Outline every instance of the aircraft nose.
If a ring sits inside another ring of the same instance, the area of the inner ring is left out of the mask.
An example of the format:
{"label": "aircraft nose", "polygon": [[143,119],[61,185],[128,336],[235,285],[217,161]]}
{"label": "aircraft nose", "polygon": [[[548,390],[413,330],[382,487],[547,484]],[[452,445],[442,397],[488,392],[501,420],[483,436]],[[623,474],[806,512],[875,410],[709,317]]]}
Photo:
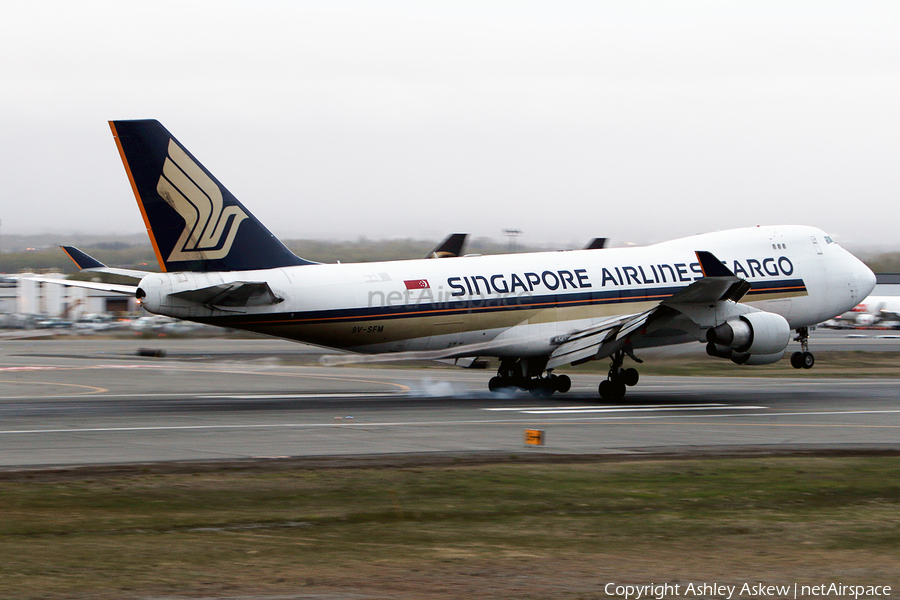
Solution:
{"label": "aircraft nose", "polygon": [[866,265],[862,261],[858,261],[856,276],[860,290],[861,297],[867,297],[872,291],[876,284],[876,277],[873,271]]}

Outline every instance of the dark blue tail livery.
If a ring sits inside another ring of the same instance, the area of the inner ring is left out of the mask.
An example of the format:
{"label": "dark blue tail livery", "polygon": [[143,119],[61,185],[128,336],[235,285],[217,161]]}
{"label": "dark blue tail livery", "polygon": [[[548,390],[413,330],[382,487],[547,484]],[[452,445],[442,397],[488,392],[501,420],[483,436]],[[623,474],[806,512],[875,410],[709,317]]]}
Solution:
{"label": "dark blue tail livery", "polygon": [[136,120],[132,121],[109,121],[162,271],[225,271],[252,270],[311,264],[293,253],[269,231],[197,160],[156,120]]}

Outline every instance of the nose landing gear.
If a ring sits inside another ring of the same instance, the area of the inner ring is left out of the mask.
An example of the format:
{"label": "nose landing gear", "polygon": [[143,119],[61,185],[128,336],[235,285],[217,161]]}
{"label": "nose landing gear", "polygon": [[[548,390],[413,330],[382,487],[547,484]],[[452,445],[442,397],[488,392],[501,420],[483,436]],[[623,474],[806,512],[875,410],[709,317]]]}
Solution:
{"label": "nose landing gear", "polygon": [[814,355],[808,349],[808,345],[809,331],[808,327],[801,327],[796,330],[798,336],[793,340],[801,343],[801,351],[792,353],[790,361],[792,366],[796,369],[811,369],[815,363]]}

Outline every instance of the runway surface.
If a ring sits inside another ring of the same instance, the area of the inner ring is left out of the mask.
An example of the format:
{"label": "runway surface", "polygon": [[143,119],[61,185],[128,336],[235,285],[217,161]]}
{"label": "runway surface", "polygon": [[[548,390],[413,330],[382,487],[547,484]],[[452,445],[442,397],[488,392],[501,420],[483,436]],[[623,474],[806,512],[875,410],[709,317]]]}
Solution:
{"label": "runway surface", "polygon": [[[900,380],[644,377],[623,402],[603,402],[596,394],[600,374],[574,375],[572,393],[539,399],[525,393],[496,396],[485,391],[491,372],[456,369],[319,367],[307,365],[319,351],[276,340],[198,340],[19,340],[0,343],[0,468],[273,457],[492,452],[582,454],[659,452],[673,450],[749,448],[780,451],[795,448],[896,448],[900,439]],[[542,429],[546,438],[543,447],[523,444],[525,429]],[[165,348],[166,358],[137,357],[139,347]],[[876,350],[900,349],[900,339],[880,339]]]}

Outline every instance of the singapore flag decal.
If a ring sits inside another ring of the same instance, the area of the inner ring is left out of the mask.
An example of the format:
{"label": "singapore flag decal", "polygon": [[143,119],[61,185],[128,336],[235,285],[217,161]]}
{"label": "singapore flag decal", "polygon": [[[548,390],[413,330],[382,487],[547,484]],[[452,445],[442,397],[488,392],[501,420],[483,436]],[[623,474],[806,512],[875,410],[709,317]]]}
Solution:
{"label": "singapore flag decal", "polygon": [[404,283],[407,290],[413,290],[426,289],[431,287],[426,279],[420,279],[418,280],[405,280]]}

